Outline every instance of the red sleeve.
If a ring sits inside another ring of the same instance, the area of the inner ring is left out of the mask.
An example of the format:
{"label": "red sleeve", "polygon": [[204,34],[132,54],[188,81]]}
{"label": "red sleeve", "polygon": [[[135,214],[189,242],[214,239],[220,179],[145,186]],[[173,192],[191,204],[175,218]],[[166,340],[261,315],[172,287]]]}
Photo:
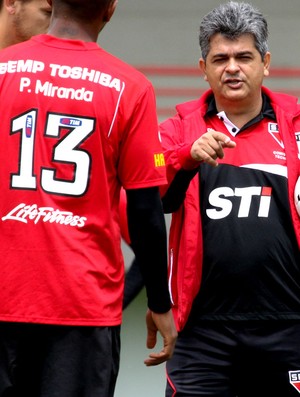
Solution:
{"label": "red sleeve", "polygon": [[127,130],[122,143],[118,169],[120,180],[125,189],[137,189],[158,186],[166,183],[166,175],[165,162],[159,137],[158,123],[157,119],[155,98],[153,88],[149,83],[143,91],[135,105],[131,119],[128,123]]}

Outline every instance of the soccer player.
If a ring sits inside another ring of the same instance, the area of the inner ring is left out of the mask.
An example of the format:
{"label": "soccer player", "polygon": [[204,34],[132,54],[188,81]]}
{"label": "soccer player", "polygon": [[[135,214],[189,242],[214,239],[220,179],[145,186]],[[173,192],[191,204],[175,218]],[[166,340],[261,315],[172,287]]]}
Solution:
{"label": "soccer player", "polygon": [[126,191],[130,241],[141,266],[147,290],[148,303],[147,320],[147,347],[153,349],[156,344],[158,331],[164,341],[160,351],[150,353],[144,362],[148,366],[161,364],[172,356],[177,334],[172,314],[167,282],[166,227],[158,188],[166,182],[164,158],[159,140],[154,93],[151,83],[138,71],[102,49],[96,42],[99,33],[112,16],[117,5],[117,0],[53,0],[51,21],[48,33],[35,36],[29,40],[2,50],[0,54],[0,111],[1,115],[0,182],[1,189],[0,214],[0,280],[0,396],[63,397],[113,397],[119,364],[124,274],[124,265],[120,242],[119,199],[121,185]]}

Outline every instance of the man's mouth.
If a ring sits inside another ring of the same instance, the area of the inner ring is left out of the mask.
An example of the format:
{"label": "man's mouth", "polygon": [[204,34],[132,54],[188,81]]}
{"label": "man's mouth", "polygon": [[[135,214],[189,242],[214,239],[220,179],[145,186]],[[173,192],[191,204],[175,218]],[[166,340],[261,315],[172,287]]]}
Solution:
{"label": "man's mouth", "polygon": [[235,89],[237,89],[241,87],[243,83],[244,82],[240,79],[227,78],[226,80],[225,78],[224,84],[225,84],[229,87]]}

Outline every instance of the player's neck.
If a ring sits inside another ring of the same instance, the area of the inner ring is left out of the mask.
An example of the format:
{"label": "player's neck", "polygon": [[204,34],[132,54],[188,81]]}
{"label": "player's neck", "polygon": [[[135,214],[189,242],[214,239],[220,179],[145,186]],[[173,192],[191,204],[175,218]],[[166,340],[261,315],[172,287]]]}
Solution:
{"label": "player's neck", "polygon": [[217,104],[217,108],[219,112],[224,111],[229,120],[233,123],[239,128],[240,128],[255,117],[261,112],[262,106],[262,100],[261,96],[255,101],[245,101],[245,103],[241,102],[243,101],[225,103]]}
{"label": "player's neck", "polygon": [[47,33],[54,36],[61,38],[75,40],[79,40],[89,42],[96,42],[98,37],[99,31],[99,27],[91,24],[79,24],[76,22],[63,19],[54,19],[51,23]]}

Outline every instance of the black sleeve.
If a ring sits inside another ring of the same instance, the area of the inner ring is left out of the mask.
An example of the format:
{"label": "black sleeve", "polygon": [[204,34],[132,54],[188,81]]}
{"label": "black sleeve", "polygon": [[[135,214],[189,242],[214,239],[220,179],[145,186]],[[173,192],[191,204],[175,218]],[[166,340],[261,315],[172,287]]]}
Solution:
{"label": "black sleeve", "polygon": [[128,306],[134,299],[137,296],[144,286],[144,282],[143,277],[141,273],[140,267],[138,263],[136,258],[134,258],[125,276],[124,296],[123,301],[123,309],[126,309]]}
{"label": "black sleeve", "polygon": [[198,167],[190,171],[184,170],[183,169],[179,170],[162,199],[163,207],[165,213],[171,213],[177,211],[185,199],[186,191],[190,183],[193,178],[198,172],[200,167]]}
{"label": "black sleeve", "polygon": [[165,219],[163,211],[158,187],[152,188],[126,190],[127,198],[127,207],[128,225],[132,249],[136,257],[138,263],[145,283],[148,302],[148,307],[153,311],[159,313],[166,313],[171,307],[170,298],[168,289],[167,250],[167,237]]}

